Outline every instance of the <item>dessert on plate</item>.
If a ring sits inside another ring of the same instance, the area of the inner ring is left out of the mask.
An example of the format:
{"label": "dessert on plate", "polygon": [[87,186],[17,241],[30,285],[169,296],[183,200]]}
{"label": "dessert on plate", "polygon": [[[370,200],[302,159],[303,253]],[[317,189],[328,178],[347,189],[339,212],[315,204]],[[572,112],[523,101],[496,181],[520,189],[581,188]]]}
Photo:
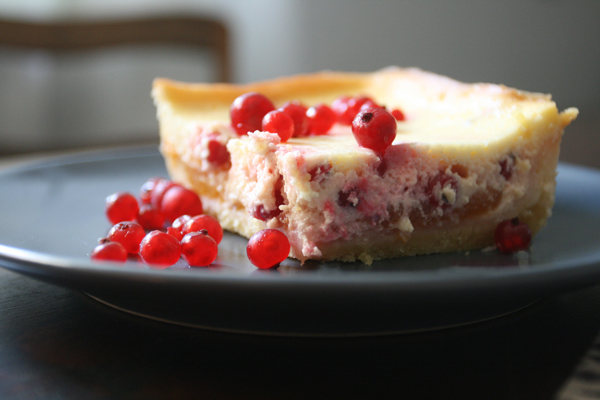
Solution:
{"label": "dessert on plate", "polygon": [[[193,84],[156,78],[152,91],[160,127],[161,151],[172,179],[194,190],[201,196],[206,212],[218,218],[223,228],[247,237],[264,228],[281,229],[291,242],[291,256],[302,261],[310,259],[372,262],[376,259],[483,248],[494,244],[494,230],[500,222],[517,217],[528,225],[534,234],[544,226],[554,203],[556,170],[563,130],[578,115],[575,107],[560,112],[548,95],[526,92],[494,84],[468,84],[416,69],[403,69],[394,67],[371,73],[320,72],[243,85],[227,84]],[[360,144],[348,122],[340,119],[325,132],[298,131],[288,140],[273,132],[232,124],[231,113],[233,100],[246,93],[261,93],[277,108],[294,101],[307,107],[322,104],[335,108],[342,99],[368,99],[396,115],[395,133],[384,147]]]}

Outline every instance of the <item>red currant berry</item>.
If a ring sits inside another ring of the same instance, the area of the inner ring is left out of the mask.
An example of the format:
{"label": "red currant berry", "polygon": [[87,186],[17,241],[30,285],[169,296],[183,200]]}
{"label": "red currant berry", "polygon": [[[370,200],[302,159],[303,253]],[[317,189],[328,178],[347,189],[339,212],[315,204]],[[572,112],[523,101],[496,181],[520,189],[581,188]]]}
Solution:
{"label": "red currant berry", "polygon": [[499,251],[506,253],[511,253],[523,250],[527,250],[529,248],[532,238],[532,233],[528,226],[517,218],[503,221],[496,227],[494,235],[495,243]]}
{"label": "red currant berry", "polygon": [[376,105],[373,100],[367,97],[353,97],[343,96],[333,101],[332,107],[337,118],[337,122],[344,125],[351,125],[354,119],[361,109],[365,103]]}
{"label": "red currant berry", "polygon": [[282,193],[283,183],[283,179],[281,175],[277,181],[274,188],[275,205],[275,209],[267,210],[263,204],[259,204],[253,208],[249,213],[255,218],[263,221],[267,221],[280,215],[282,211],[280,208],[280,206],[284,205],[284,199]]}
{"label": "red currant berry", "polygon": [[106,242],[102,243],[95,247],[91,254],[91,259],[98,261],[107,261],[126,262],[128,255],[127,251],[120,243],[111,241]]}
{"label": "red currant berry", "polygon": [[368,108],[384,108],[376,103],[371,99],[370,98],[366,98],[362,103],[359,110],[360,111],[364,110]]}
{"label": "red currant berry", "polygon": [[369,97],[363,96],[359,96],[361,97],[354,97],[350,99],[349,98],[348,105],[349,109],[354,116],[355,117],[361,110],[366,104],[370,104],[375,105],[375,109],[381,107],[379,106]]}
{"label": "red currant berry", "polygon": [[331,107],[334,112],[336,116],[336,121],[341,124],[346,125],[351,125],[354,116],[350,117],[348,110],[348,103],[351,97],[347,96],[342,96],[337,99],[333,102]]}
{"label": "red currant berry", "polygon": [[128,221],[124,221],[113,226],[110,230],[107,236],[110,241],[118,242],[123,245],[127,252],[131,254],[138,254],[140,243],[146,234],[142,226],[135,222]]}
{"label": "red currant berry", "polygon": [[171,226],[166,228],[168,229],[166,230],[167,234],[171,235],[174,237],[179,241],[181,241],[183,237],[182,233],[176,228],[175,228]]}
{"label": "red currant berry", "polygon": [[143,205],[144,204],[150,204],[151,202],[151,198],[152,192],[154,189],[157,183],[163,178],[156,177],[148,179],[141,187],[140,190],[140,199]]}
{"label": "red currant berry", "polygon": [[217,244],[221,242],[223,235],[223,230],[218,220],[210,215],[202,214],[191,218],[183,227],[181,232],[184,236],[192,232],[197,232],[203,230],[207,231],[207,234],[214,239]]}
{"label": "red currant berry", "polygon": [[180,186],[174,182],[173,182],[168,179],[160,178],[156,183],[150,195],[150,204],[156,209],[161,210],[161,205],[162,199],[167,190],[174,186]]}
{"label": "red currant berry", "polygon": [[132,194],[125,192],[121,192],[110,195],[106,199],[106,203],[105,210],[108,220],[113,224],[123,221],[130,221],[135,219],[139,209],[139,205],[136,198]]}
{"label": "red currant berry", "polygon": [[181,258],[181,249],[180,242],[173,236],[161,231],[156,230],[149,233],[144,237],[139,246],[139,253],[144,263],[152,265],[162,266],[166,267],[174,265]]}
{"label": "red currant berry", "polygon": [[405,116],[403,112],[399,109],[393,109],[391,113],[395,118],[398,121],[403,121],[405,120]]}
{"label": "red currant berry", "polygon": [[181,233],[186,222],[187,223],[192,217],[186,214],[179,217],[172,222],[171,226],[176,229]]}
{"label": "red currant berry", "polygon": [[257,267],[263,269],[271,268],[276,266],[288,257],[291,248],[290,243],[286,235],[280,231],[275,229],[265,229],[254,234],[249,240],[247,247],[247,255],[251,263]]}
{"label": "red currant berry", "polygon": [[308,119],[306,115],[307,108],[297,101],[288,102],[278,109],[288,114],[294,122],[294,137],[303,137],[308,135],[309,123]]}
{"label": "red currant berry", "polygon": [[218,253],[218,247],[216,241],[210,236],[208,234],[206,230],[197,231],[189,233],[184,236],[181,242],[181,254],[183,258],[190,266],[201,267],[207,266],[214,262]]}
{"label": "red currant berry", "polygon": [[267,210],[262,203],[253,208],[251,214],[253,217],[262,221],[267,221],[278,216],[280,213],[281,215],[281,209],[277,208],[273,210]]}
{"label": "red currant berry", "polygon": [[208,149],[208,153],[207,160],[212,164],[219,166],[225,165],[230,162],[230,154],[227,149],[226,145],[222,143],[215,138],[209,140],[207,145]]}
{"label": "red currant berry", "polygon": [[352,131],[359,146],[371,149],[378,153],[383,154],[392,143],[396,136],[396,120],[389,112],[382,108],[369,108],[358,113],[352,124]]}
{"label": "red currant berry", "polygon": [[167,220],[172,221],[183,215],[195,215],[202,214],[203,210],[203,205],[198,195],[193,191],[178,185],[172,187],[166,191],[162,199],[161,205],[160,209],[165,216]]}
{"label": "red currant berry", "polygon": [[262,130],[265,131],[278,134],[282,143],[287,141],[293,136],[294,132],[294,122],[291,116],[280,110],[274,110],[267,113],[264,117],[262,121]]}
{"label": "red currant berry", "polygon": [[140,208],[136,219],[139,224],[146,230],[155,230],[163,228],[166,219],[164,214],[158,210],[154,208],[149,204],[143,204]]}
{"label": "red currant berry", "polygon": [[331,128],[334,124],[336,120],[335,114],[330,107],[324,104],[319,104],[309,108],[306,113],[309,121],[309,130],[311,134],[318,135],[322,135],[327,133]]}
{"label": "red currant berry", "polygon": [[230,114],[232,126],[240,136],[248,134],[248,132],[253,132],[261,129],[263,117],[270,111],[274,110],[275,108],[273,104],[268,98],[261,94],[253,92],[250,92],[237,97],[233,102],[230,108]]}

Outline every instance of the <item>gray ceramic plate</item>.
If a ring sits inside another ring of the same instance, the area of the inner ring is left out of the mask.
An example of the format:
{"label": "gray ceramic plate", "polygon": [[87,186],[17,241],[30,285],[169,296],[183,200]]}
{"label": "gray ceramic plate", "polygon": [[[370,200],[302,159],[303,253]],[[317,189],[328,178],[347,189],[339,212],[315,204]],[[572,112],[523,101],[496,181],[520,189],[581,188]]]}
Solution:
{"label": "gray ceramic plate", "polygon": [[371,266],[341,263],[310,263],[304,267],[289,259],[276,271],[260,271],[251,266],[245,256],[246,239],[227,233],[220,247],[218,262],[209,268],[189,268],[182,264],[163,270],[155,270],[137,262],[118,265],[91,263],[89,253],[110,227],[104,216],[104,198],[115,191],[137,192],[143,181],[154,176],[166,176],[163,161],[154,146],[113,151],[79,154],[38,164],[6,170],[0,173],[0,266],[51,283],[82,291],[109,305],[139,315],[190,326],[227,331],[290,335],[365,335],[426,330],[459,325],[496,317],[517,310],[542,298],[600,282],[600,172],[568,165],[560,165],[556,207],[548,225],[534,240],[531,250],[525,255],[503,255],[494,251],[425,256],[376,262]]}

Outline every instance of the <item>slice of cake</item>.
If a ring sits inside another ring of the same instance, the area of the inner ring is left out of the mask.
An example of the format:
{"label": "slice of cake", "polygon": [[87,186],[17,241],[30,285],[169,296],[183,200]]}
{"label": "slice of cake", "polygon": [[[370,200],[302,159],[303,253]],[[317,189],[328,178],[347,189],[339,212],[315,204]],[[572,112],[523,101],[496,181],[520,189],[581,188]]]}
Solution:
{"label": "slice of cake", "polygon": [[[535,233],[544,226],[554,203],[556,169],[563,130],[578,114],[573,107],[560,113],[548,95],[529,93],[494,84],[466,84],[416,69],[390,68],[373,73],[348,73],[328,72],[284,78],[247,85],[213,84],[190,84],[158,79],[154,82],[153,93],[160,125],[161,149],[171,178],[196,191],[202,198],[206,212],[216,216],[224,228],[247,237],[266,227],[281,229],[291,241],[291,256],[298,259],[361,261],[369,263],[377,259],[411,255],[476,249],[493,245],[494,230],[501,221],[518,217]],[[240,135],[231,125],[230,108],[234,99],[247,92],[260,92],[278,107],[294,100],[308,106],[324,103],[330,105],[341,97],[365,96],[389,110],[402,111],[393,143],[383,152],[359,146],[350,126],[338,122],[325,134],[294,137],[282,143],[278,134],[259,130]]]}

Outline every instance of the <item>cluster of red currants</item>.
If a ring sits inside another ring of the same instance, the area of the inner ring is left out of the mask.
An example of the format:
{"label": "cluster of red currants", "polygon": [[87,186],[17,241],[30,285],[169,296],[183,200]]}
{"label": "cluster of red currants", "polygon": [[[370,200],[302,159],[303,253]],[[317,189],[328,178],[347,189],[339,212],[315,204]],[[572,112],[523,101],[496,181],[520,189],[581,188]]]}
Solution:
{"label": "cluster of red currants", "polygon": [[278,134],[282,143],[293,137],[303,137],[313,135],[325,135],[335,123],[350,125],[359,145],[382,153],[391,143],[395,137],[396,131],[396,121],[403,121],[406,116],[398,109],[388,112],[385,107],[378,105],[370,98],[365,96],[357,97],[343,96],[335,100],[331,106],[321,103],[313,106],[307,107],[298,101],[287,102],[277,109],[268,97],[262,94],[254,92],[250,92],[237,97],[233,102],[230,108],[231,125],[239,135],[244,135],[257,130],[265,131]]}
{"label": "cluster of red currants", "polygon": [[[159,178],[151,178],[142,185],[140,192],[140,202],[132,193],[124,192],[112,194],[106,198],[106,216],[113,226],[92,252],[91,259],[97,260],[125,262],[130,255],[138,255],[145,264],[165,268],[173,265],[183,258],[190,266],[203,267],[212,264],[216,259],[218,252],[218,246],[223,237],[223,230],[217,219],[204,213],[201,200],[196,193],[167,179]],[[271,268],[276,266],[289,255],[290,245],[286,235],[277,230],[267,229],[255,234],[248,243],[247,252],[250,261],[259,268]]]}

